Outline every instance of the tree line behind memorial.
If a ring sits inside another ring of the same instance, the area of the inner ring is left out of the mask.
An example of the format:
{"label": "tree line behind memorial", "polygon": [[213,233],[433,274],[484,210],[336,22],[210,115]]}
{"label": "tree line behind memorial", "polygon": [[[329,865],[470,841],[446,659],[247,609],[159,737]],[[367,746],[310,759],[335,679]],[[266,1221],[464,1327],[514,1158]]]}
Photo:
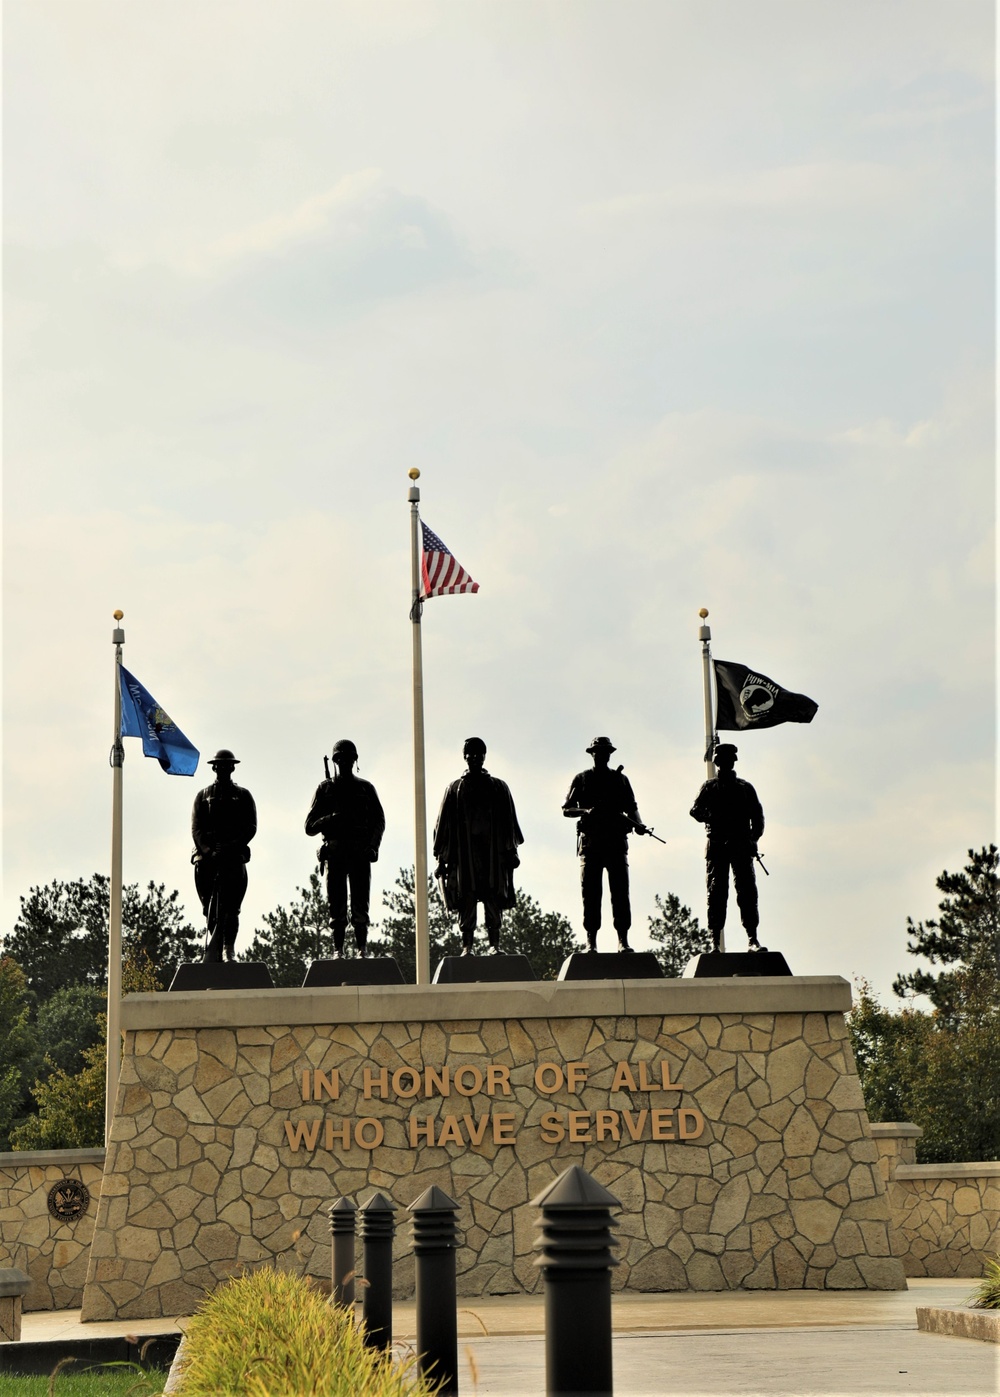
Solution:
{"label": "tree line behind memorial", "polygon": [[[936,881],[942,897],[938,917],[918,924],[907,918],[908,951],[933,966],[898,974],[893,989],[905,1001],[924,994],[932,1008],[885,1008],[862,980],[848,1025],[871,1120],[912,1120],[924,1129],[917,1156],[925,1163],[1000,1159],[1000,886],[996,846],[968,852],[969,862],[960,873],[943,872]],[[97,873],[88,880],[51,883],[28,891],[13,929],[3,940],[0,962],[0,1150],[99,1146],[103,1141],[106,971],[109,881]],[[123,891],[124,992],[165,990],[178,962],[201,959],[203,939],[187,919],[178,893],[152,883],[143,891],[133,884]],[[317,872],[290,903],[266,914],[240,959],[267,962],[277,986],[299,986],[311,961],[328,957],[332,948],[327,901]],[[564,958],[581,947],[567,919],[520,890],[504,924],[504,949],[527,957],[537,977],[554,979]],[[667,976],[680,976],[692,957],[711,947],[711,936],[674,894],[656,897],[648,932]],[[404,868],[383,898],[384,917],[368,942],[371,954],[395,956],[407,981],[414,981],[414,872]],[[461,936],[435,882],[428,881],[431,964],[461,950]]]}

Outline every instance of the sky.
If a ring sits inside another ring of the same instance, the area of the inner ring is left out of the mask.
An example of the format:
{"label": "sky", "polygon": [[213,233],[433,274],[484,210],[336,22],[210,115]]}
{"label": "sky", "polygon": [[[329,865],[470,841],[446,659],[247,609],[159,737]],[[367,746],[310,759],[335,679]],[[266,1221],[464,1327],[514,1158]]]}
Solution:
{"label": "sky", "polygon": [[820,704],[814,722],[736,736],[740,766],[765,806],[760,936],[799,974],[866,977],[885,998],[908,957],[905,921],[935,914],[935,877],[995,837],[994,442],[994,18],[987,0],[700,0],[283,0],[7,0],[4,9],[4,932],[31,886],[109,871],[114,608],[124,610],[125,663],[204,754],[195,779],[167,776],[129,739],[124,775],[124,881],[166,883],[201,927],[190,864],[190,807],[217,747],[234,749],[260,814],[239,945],[308,879],[317,853],[302,824],[333,741],[350,736],[388,814],[372,902],[414,858],[408,470],[419,468],[423,516],[480,584],[479,594],[428,601],[423,620],[429,820],[473,733],[488,743],[487,769],[510,784],[525,837],[519,885],[582,931],[573,827],[559,807],[594,735],[611,735],[644,817],[666,841],[632,840],[633,943],[644,946],[655,896],[673,892],[704,921],[703,830],[687,814],[705,773],[698,608],[708,607],[715,657],[744,663]]}

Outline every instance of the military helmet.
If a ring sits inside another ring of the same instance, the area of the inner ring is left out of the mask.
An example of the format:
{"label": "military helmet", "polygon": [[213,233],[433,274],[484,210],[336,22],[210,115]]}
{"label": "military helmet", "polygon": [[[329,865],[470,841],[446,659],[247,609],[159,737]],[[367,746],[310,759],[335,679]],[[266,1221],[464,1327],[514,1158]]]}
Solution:
{"label": "military helmet", "polygon": [[239,764],[239,760],[230,749],[219,749],[213,757],[209,760],[208,765],[213,767],[220,763]]}
{"label": "military helmet", "polygon": [[358,758],[358,751],[353,741],[346,739],[340,739],[334,743],[332,751],[332,756],[335,760],[339,755],[346,755],[351,757],[356,762]]}

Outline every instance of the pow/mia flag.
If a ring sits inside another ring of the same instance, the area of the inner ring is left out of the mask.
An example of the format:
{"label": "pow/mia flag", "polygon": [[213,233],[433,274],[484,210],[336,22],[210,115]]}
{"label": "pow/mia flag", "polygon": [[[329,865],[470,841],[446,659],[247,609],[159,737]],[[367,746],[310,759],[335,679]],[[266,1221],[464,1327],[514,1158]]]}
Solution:
{"label": "pow/mia flag", "polygon": [[739,663],[714,660],[717,703],[716,730],[742,730],[771,727],[787,722],[810,723],[818,708],[817,703],[804,695],[790,692],[765,676]]}

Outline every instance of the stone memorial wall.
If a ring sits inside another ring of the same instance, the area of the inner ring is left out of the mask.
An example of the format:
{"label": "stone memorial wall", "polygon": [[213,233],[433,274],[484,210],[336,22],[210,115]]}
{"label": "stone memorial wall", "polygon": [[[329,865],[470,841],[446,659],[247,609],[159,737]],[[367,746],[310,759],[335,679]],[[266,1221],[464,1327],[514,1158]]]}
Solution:
{"label": "stone memorial wall", "polygon": [[328,1205],[340,1193],[362,1202],[377,1188],[398,1204],[397,1291],[413,1289],[406,1204],[434,1183],[460,1202],[459,1294],[510,1293],[538,1288],[533,1246],[537,1212],[528,1201],[570,1163],[579,1163],[620,1198],[618,1287],[634,1290],[831,1287],[905,1288],[902,1265],[890,1252],[888,1202],[846,1034],[850,987],[837,977],[774,980],[546,983],[481,987],[456,986],[128,996],[124,1002],[125,1053],[84,1300],[84,1319],[189,1313],[205,1289],[244,1265],[277,1258],[329,1277]]}

